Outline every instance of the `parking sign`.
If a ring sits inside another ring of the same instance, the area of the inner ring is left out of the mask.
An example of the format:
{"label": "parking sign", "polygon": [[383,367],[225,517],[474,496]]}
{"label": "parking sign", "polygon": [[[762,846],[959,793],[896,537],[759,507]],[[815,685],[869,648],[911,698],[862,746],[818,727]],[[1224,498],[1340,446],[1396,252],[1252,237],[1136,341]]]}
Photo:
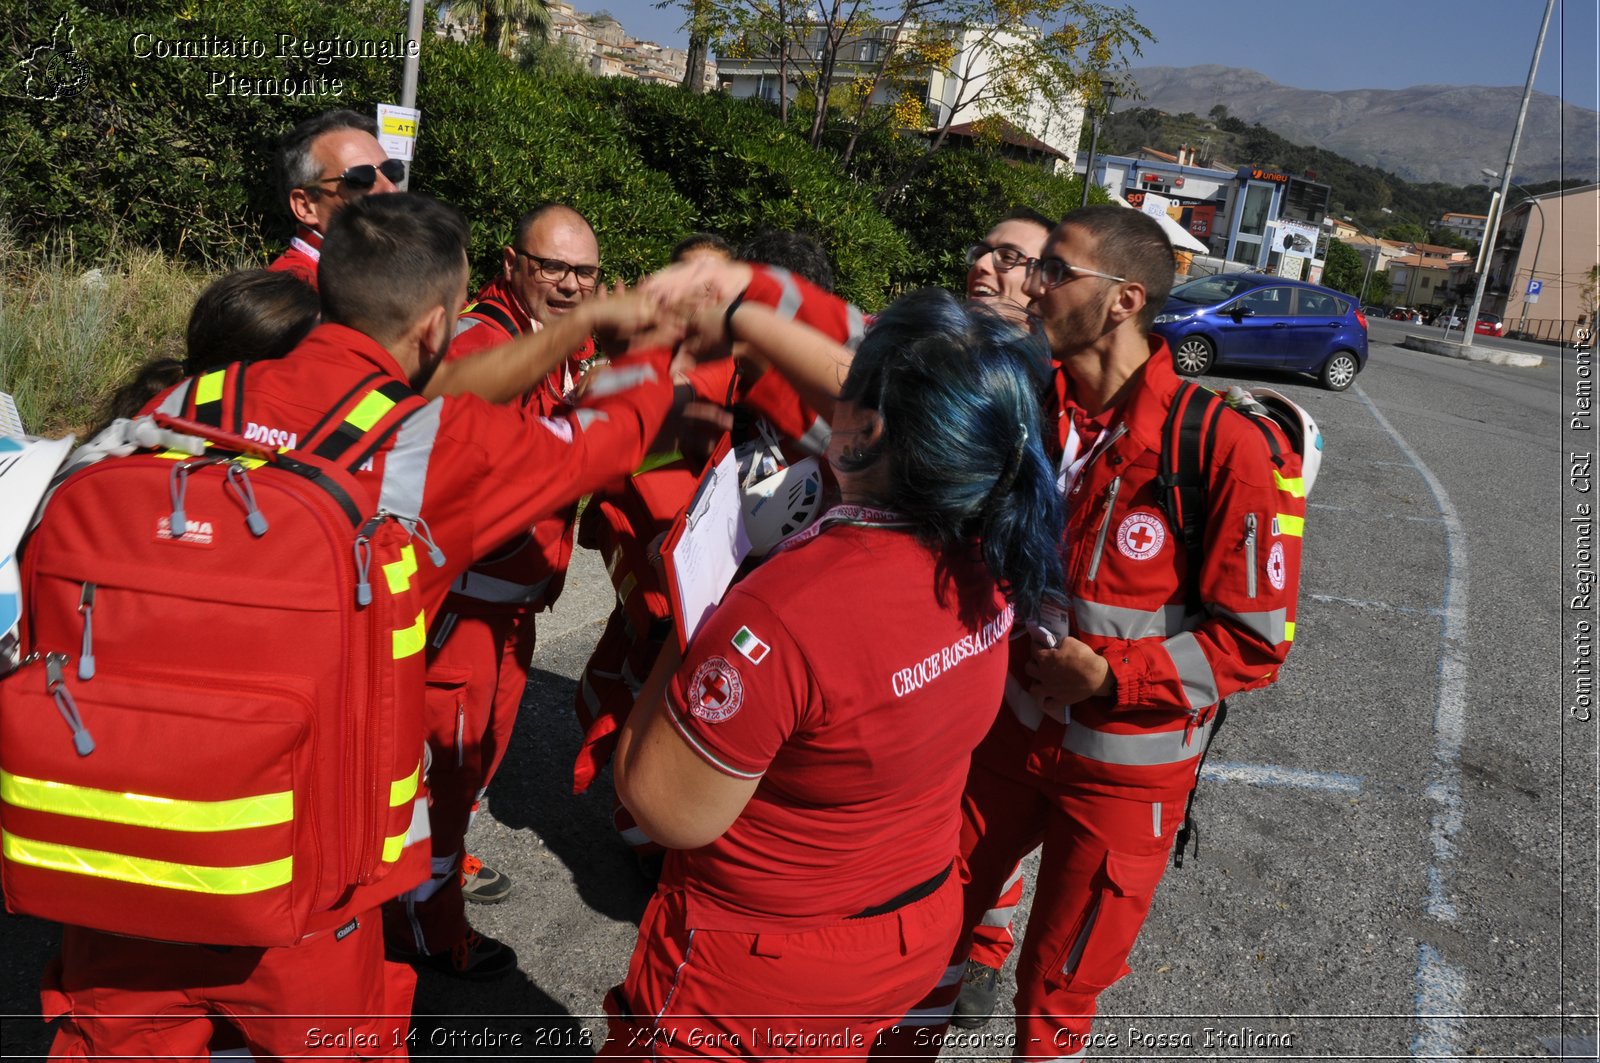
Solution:
{"label": "parking sign", "polygon": [[1542,289],[1542,281],[1535,279],[1529,279],[1524,302],[1531,303],[1537,302],[1540,293]]}

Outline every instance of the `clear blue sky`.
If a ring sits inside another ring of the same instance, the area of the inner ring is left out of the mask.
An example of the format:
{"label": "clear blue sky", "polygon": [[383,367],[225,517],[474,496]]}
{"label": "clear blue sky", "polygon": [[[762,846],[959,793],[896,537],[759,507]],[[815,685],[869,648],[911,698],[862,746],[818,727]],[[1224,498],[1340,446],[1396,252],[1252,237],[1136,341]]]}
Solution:
{"label": "clear blue sky", "polygon": [[[1544,0],[1137,0],[1129,5],[1157,38],[1132,65],[1192,66],[1208,63],[1254,69],[1283,84],[1308,89],[1403,88],[1421,84],[1506,85],[1523,87],[1544,8]],[[1600,94],[1600,20],[1597,0],[1557,0],[1536,81],[1536,89],[1594,111]],[[635,37],[683,46],[681,8],[657,8],[652,0],[573,0],[579,11],[610,10]]]}

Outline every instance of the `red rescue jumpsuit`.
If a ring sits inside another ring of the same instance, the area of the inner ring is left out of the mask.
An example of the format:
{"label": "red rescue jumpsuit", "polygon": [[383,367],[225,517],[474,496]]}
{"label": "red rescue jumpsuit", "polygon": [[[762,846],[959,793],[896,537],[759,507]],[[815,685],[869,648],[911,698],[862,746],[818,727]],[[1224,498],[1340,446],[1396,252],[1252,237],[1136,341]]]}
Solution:
{"label": "red rescue jumpsuit", "polygon": [[[474,808],[486,790],[507,750],[527,682],[536,637],[534,613],[552,606],[560,593],[572,547],[575,501],[479,561],[451,585],[449,597],[429,633],[427,711],[431,760],[429,777],[433,859],[431,879],[385,907],[388,942],[401,953],[446,953],[469,933],[459,869]],[[495,278],[463,313],[447,356],[452,361],[496,347],[538,327],[502,278]],[[527,418],[552,417],[570,410],[563,399],[583,361],[595,353],[590,340],[511,407]]]}
{"label": "red rescue jumpsuit", "polygon": [[[1300,558],[1299,522],[1275,518],[1303,504],[1281,492],[1270,452],[1259,430],[1242,416],[1226,413],[1219,420],[1206,494],[1206,533],[1199,587],[1204,613],[1191,616],[1185,601],[1188,557],[1178,532],[1166,524],[1157,477],[1163,422],[1179,386],[1166,345],[1152,337],[1152,355],[1120,409],[1113,411],[1068,494],[1066,585],[1074,634],[1107,660],[1117,683],[1113,696],[1083,700],[1060,718],[1043,712],[1027,693],[1028,640],[1016,640],[1004,708],[975,754],[963,802],[963,849],[972,872],[965,893],[967,938],[1013,873],[1019,858],[1043,843],[1039,877],[1017,968],[1017,1057],[1033,1061],[1082,1057],[1100,993],[1128,972],[1126,962],[1164,871],[1212,724],[1216,703],[1231,694],[1271,683],[1290,648]],[[1075,409],[1066,375],[1057,370],[1063,426]],[[955,992],[927,1003],[949,1008]],[[953,959],[967,960],[965,940]]]}
{"label": "red rescue jumpsuit", "polygon": [[[404,965],[384,964],[379,912],[375,907],[329,913],[351,921],[285,948],[225,949],[133,939],[67,926],[60,958],[47,969],[41,1002],[46,1020],[65,1016],[51,1054],[78,1057],[117,1055],[206,1060],[213,1013],[235,1022],[256,1054],[266,1056],[405,1056],[405,1023],[414,977]],[[533,523],[638,464],[671,405],[665,352],[628,360],[637,385],[586,404],[605,411],[601,418],[527,419],[472,397],[438,399],[409,419],[395,438],[426,444],[431,454],[419,522],[444,556],[440,566],[421,559],[416,569],[428,618],[436,614],[449,586],[469,565]],[[404,379],[392,356],[373,340],[347,327],[324,323],[284,359],[255,363],[247,369],[244,410],[248,426],[302,437],[336,402],[375,372]],[[369,483],[381,478],[387,448],[374,457]]]}
{"label": "red rescue jumpsuit", "polygon": [[318,266],[323,235],[308,227],[300,225],[288,248],[268,265],[267,270],[288,272],[304,282],[314,290],[318,290]]}

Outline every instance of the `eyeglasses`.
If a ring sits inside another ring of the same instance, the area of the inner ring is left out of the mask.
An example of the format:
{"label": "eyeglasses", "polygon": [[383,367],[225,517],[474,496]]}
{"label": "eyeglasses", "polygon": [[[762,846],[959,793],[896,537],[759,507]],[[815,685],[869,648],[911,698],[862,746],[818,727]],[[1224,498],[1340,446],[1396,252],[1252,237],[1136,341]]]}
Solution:
{"label": "eyeglasses", "polygon": [[1019,266],[1030,267],[1036,260],[1011,247],[1003,246],[994,246],[979,242],[968,249],[966,258],[969,268],[973,266],[986,255],[993,254],[997,272],[1005,273]]}
{"label": "eyeglasses", "polygon": [[352,166],[337,176],[320,178],[308,185],[302,187],[308,190],[322,191],[317,186],[330,182],[340,182],[356,192],[368,192],[376,185],[379,172],[392,183],[397,185],[406,178],[406,165],[403,160],[388,159],[379,165],[363,164]]}
{"label": "eyeglasses", "polygon": [[1054,288],[1079,275],[1093,276],[1117,282],[1127,282],[1126,278],[1074,265],[1058,257],[1047,257],[1030,262],[1027,267],[1030,275],[1036,272],[1046,288]]}
{"label": "eyeglasses", "polygon": [[580,285],[586,287],[594,285],[598,277],[600,267],[596,265],[574,265],[558,259],[543,258],[521,249],[515,249],[515,255],[528,259],[533,265],[539,279],[553,283],[558,283],[570,272],[576,277]]}

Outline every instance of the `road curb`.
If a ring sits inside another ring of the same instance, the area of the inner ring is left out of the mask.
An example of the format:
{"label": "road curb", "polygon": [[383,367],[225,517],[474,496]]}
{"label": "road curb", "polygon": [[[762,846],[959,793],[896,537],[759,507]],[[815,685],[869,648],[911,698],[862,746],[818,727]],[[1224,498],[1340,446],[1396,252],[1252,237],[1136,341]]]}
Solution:
{"label": "road curb", "polygon": [[1471,361],[1525,368],[1535,368],[1543,365],[1543,355],[1496,350],[1475,345],[1469,346],[1456,342],[1411,335],[1407,335],[1399,346],[1406,349]]}

